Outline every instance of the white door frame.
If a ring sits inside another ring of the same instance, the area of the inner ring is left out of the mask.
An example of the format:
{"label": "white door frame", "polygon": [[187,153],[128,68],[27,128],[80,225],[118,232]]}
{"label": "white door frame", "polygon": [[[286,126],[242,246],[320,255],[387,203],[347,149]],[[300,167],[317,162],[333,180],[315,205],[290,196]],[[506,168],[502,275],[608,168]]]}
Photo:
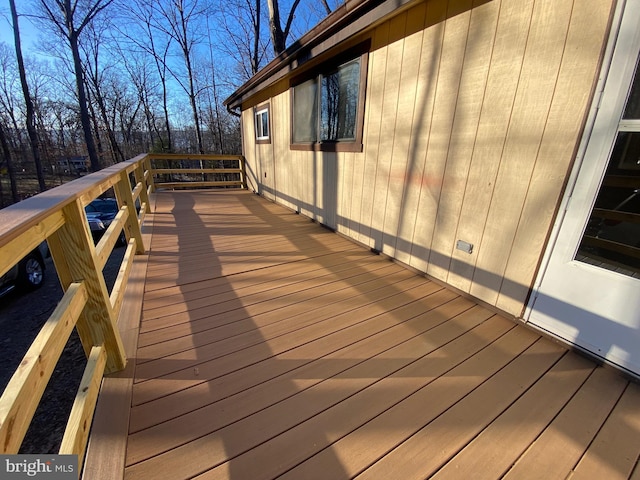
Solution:
{"label": "white door frame", "polygon": [[[554,302],[547,293],[545,298],[543,283],[552,263],[556,265],[560,259],[572,268],[576,274],[593,272],[598,268],[598,274],[608,276],[614,285],[620,274],[603,271],[598,267],[577,262],[574,258],[606,169],[612,145],[610,139],[615,138],[618,128],[618,123],[596,123],[599,114],[608,119],[623,107],[626,100],[628,89],[628,79],[620,75],[621,69],[628,69],[631,62],[635,68],[640,40],[640,27],[626,28],[621,31],[624,12],[640,10],[640,0],[619,1],[616,8],[600,74],[582,138],[576,158],[544,256],[523,318],[533,326],[565,341],[572,342],[570,324],[564,332],[561,327],[547,329],[544,321],[540,326],[535,324],[541,313],[535,310],[536,301],[545,302],[543,309],[549,309]],[[599,356],[598,349],[587,341],[579,342],[574,346]],[[571,205],[571,198],[579,198],[585,191],[594,192],[591,202],[582,195],[582,204]],[[602,359],[620,366],[614,354],[608,357],[603,352]],[[638,279],[631,279],[631,293],[637,291]],[[605,84],[608,92],[604,102],[602,101]],[[578,177],[584,166],[588,173]],[[571,216],[567,215],[570,205],[573,212]],[[634,22],[625,21],[626,27]],[[558,306],[562,305],[562,301],[557,301]]]}

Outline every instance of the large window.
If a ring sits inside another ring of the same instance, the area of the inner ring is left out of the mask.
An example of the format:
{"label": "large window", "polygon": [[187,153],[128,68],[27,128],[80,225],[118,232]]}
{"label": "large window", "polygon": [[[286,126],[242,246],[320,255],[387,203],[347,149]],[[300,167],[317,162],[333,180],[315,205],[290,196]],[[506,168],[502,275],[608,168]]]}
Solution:
{"label": "large window", "polygon": [[342,151],[362,151],[362,134],[367,54],[363,53],[356,56],[352,53],[350,59],[331,66],[323,66],[294,85],[292,89],[292,137],[291,148],[307,150]]}

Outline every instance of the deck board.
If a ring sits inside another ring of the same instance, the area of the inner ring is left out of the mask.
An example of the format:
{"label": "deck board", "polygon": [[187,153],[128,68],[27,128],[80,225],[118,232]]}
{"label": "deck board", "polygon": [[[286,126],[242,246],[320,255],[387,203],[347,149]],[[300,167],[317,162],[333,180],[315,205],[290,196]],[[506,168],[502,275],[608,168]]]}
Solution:
{"label": "deck board", "polygon": [[631,478],[637,476],[640,447],[640,389],[613,369],[605,368],[478,304],[256,195],[237,191],[156,193],[153,228],[132,383],[130,416],[123,470],[114,472],[113,478],[291,479],[472,478],[594,478]]}

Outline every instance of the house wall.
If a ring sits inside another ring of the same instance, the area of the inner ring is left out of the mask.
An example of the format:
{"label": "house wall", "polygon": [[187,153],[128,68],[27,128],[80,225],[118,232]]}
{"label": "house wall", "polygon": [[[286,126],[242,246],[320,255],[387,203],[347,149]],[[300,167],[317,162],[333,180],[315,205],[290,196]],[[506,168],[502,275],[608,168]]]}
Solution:
{"label": "house wall", "polygon": [[[268,198],[296,210],[355,239],[516,316],[521,315],[537,269],[590,104],[614,0],[451,0],[423,2],[380,24],[367,34],[373,38],[368,68],[363,145],[362,153],[327,153],[290,150],[290,94],[285,80],[243,105],[244,147],[249,169],[249,183]],[[256,146],[252,106],[270,97],[272,144]],[[474,245],[471,255],[455,248],[458,238]]]}

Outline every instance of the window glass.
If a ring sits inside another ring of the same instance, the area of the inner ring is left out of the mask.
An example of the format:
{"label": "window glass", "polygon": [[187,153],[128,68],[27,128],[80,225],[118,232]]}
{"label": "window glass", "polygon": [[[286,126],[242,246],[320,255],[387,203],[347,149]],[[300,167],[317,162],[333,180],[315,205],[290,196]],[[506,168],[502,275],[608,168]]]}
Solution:
{"label": "window glass", "polygon": [[267,112],[265,111],[261,116],[262,129],[262,133],[264,137],[269,137],[269,121]]}
{"label": "window glass", "polygon": [[316,80],[312,79],[294,87],[294,111],[293,142],[312,142],[316,141],[317,135],[317,87]]}
{"label": "window glass", "polygon": [[339,67],[337,71],[322,77],[320,129],[320,139],[334,141],[355,139],[360,77],[360,60],[355,60]]}
{"label": "window glass", "polygon": [[255,115],[256,138],[259,140],[264,140],[269,138],[269,110],[266,108],[257,111]]}
{"label": "window glass", "polygon": [[625,119],[640,119],[640,67],[636,71],[634,80],[629,96],[623,117]]}

